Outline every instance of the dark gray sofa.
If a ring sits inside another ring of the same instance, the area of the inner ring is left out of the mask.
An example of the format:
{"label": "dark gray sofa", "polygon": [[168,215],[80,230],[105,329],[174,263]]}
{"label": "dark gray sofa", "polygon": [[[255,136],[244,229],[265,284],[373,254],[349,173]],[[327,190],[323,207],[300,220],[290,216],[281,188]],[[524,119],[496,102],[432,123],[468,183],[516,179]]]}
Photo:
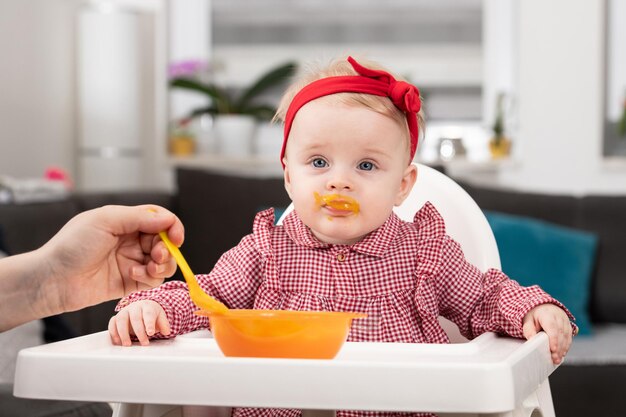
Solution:
{"label": "dark gray sofa", "polygon": [[594,332],[591,336],[575,338],[570,357],[565,362],[550,378],[550,383],[557,416],[569,417],[588,416],[609,417],[626,416],[626,399],[622,393],[626,383],[626,196],[613,196],[591,195],[579,197],[564,195],[549,195],[508,190],[496,190],[461,184],[483,209],[539,219],[560,225],[593,233],[599,238],[595,266],[591,283],[589,313],[594,326]]}
{"label": "dark gray sofa", "polygon": [[[106,204],[127,204],[156,203],[169,208],[180,216],[186,228],[185,254],[194,271],[208,271],[223,252],[236,244],[240,238],[251,231],[252,220],[256,212],[267,207],[285,207],[289,202],[280,179],[259,179],[241,178],[192,169],[178,169],[177,174],[178,189],[175,195],[156,192],[77,195],[60,202],[19,205],[0,205],[0,223],[8,249],[14,253],[32,250],[46,241],[71,217],[80,211]],[[483,209],[531,217],[596,234],[599,239],[595,270],[592,282],[590,312],[594,327],[615,326],[626,327],[626,196],[588,196],[580,197],[519,192],[512,190],[497,190],[461,184]],[[626,386],[626,362],[600,357],[573,363],[566,362],[550,378],[557,416],[622,416],[626,407],[626,399],[621,390]],[[112,313],[115,301],[63,315],[62,319],[78,335],[104,330]]]}

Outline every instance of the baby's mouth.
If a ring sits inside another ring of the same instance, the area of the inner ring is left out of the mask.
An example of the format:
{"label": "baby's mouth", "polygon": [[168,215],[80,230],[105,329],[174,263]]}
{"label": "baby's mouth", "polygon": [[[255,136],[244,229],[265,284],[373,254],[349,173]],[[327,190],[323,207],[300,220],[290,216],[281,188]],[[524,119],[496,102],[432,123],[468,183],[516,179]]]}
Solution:
{"label": "baby's mouth", "polygon": [[328,194],[323,196],[316,192],[314,194],[316,205],[321,208],[324,208],[335,213],[347,215],[350,214],[357,214],[360,209],[358,202],[354,199],[350,197],[338,194]]}

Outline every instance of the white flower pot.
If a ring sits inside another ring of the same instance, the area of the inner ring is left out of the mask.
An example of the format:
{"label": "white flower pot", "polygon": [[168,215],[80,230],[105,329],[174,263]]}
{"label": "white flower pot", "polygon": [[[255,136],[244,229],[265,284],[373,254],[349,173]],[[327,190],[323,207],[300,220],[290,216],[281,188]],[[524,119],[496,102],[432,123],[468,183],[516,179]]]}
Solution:
{"label": "white flower pot", "polygon": [[274,124],[267,122],[259,124],[254,142],[254,152],[259,158],[266,159],[274,159],[278,160],[282,146],[283,138],[283,126],[279,124]]}
{"label": "white flower pot", "polygon": [[218,152],[224,156],[233,157],[246,157],[251,155],[253,150],[253,140],[257,124],[255,119],[251,116],[245,115],[228,114],[224,115],[216,115],[214,123],[214,136],[216,140]]}

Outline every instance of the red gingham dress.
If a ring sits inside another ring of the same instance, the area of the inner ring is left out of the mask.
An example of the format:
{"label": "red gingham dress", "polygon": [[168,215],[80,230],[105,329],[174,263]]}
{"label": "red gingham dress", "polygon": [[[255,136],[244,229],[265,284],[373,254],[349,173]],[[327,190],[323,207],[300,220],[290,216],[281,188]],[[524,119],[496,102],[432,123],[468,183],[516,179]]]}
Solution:
{"label": "red gingham dress", "polygon": [[[448,337],[438,322],[438,316],[444,316],[457,324],[462,334],[469,339],[490,331],[522,338],[522,319],[531,308],[544,303],[553,303],[566,310],[563,305],[536,286],[522,287],[499,270],[491,269],[484,273],[466,261],[459,244],[446,235],[443,218],[431,204],[427,203],[415,216],[413,223],[403,221],[394,214],[380,227],[353,245],[333,245],[319,242],[293,211],[285,218],[282,226],[275,226],[273,209],[258,213],[254,221],[253,233],[244,237],[238,245],[224,254],[210,273],[196,276],[203,289],[225,303],[229,308],[246,309],[269,309],[365,312],[368,318],[354,320],[347,340],[365,342],[448,343]],[[208,319],[194,314],[197,307],[191,302],[185,282],[170,281],[154,289],[134,293],[121,300],[116,310],[134,301],[148,299],[156,301],[164,308],[171,326],[171,337],[208,326]],[[300,415],[300,410],[239,408],[232,411],[235,417],[281,416],[292,417]],[[337,417],[407,415],[407,413],[378,413],[358,411],[337,411]]]}

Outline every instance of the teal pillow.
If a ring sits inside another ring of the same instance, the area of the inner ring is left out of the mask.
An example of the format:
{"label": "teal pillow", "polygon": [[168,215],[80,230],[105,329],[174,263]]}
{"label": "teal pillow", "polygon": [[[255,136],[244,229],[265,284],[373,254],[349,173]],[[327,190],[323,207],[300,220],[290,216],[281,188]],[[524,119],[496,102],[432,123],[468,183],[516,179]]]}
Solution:
{"label": "teal pillow", "polygon": [[276,207],[264,206],[260,206],[257,211],[258,212],[263,211],[267,209],[272,208],[274,209],[274,213],[275,219],[274,223],[276,224],[285,211],[286,211],[287,207]]}
{"label": "teal pillow", "polygon": [[284,207],[274,207],[275,219],[275,223],[278,222],[278,221],[286,210],[288,208]]}
{"label": "teal pillow", "polygon": [[494,234],[500,254],[503,272],[526,287],[536,284],[565,305],[574,316],[579,327],[579,334],[591,334],[591,324],[588,313],[592,273],[594,268],[597,237],[593,234],[548,223],[530,218],[486,211],[485,214]]}

